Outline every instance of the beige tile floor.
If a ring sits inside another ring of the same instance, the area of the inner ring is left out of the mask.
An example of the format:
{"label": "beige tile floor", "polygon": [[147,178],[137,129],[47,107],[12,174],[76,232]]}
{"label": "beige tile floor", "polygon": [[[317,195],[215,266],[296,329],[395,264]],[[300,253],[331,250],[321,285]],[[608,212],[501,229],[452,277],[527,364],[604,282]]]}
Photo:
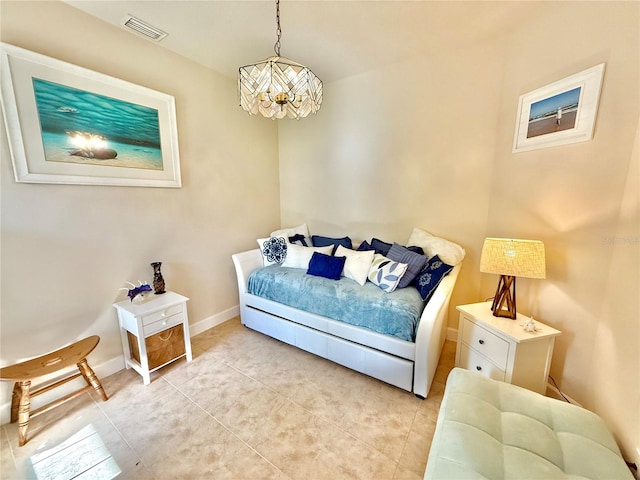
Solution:
{"label": "beige tile floor", "polygon": [[[110,398],[104,403],[92,392],[30,421],[30,440],[24,447],[17,447],[17,429],[14,423],[1,426],[1,479],[54,478],[55,472],[45,473],[48,465],[58,466],[59,478],[70,478],[93,464],[99,465],[76,478],[111,478],[114,464],[121,472],[118,478],[139,480],[158,479],[418,479],[422,478],[447,375],[454,365],[455,343],[446,341],[433,386],[426,400],[421,400],[409,393],[247,329],[235,318],[192,338],[194,358],[189,364],[183,358],[152,374],[152,383],[144,387],[141,377],[132,370],[124,370],[101,380]],[[72,445],[61,452],[52,450],[65,441]]]}

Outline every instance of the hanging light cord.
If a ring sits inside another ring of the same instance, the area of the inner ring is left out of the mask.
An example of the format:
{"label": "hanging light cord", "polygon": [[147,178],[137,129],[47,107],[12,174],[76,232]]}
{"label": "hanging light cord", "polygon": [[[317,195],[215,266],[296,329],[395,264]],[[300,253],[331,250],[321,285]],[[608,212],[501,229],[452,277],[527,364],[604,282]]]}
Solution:
{"label": "hanging light cord", "polygon": [[282,33],[281,27],[280,24],[280,8],[279,4],[280,4],[279,0],[276,0],[276,17],[277,27],[276,31],[277,35],[277,40],[275,44],[274,45],[274,50],[277,56],[280,57],[280,41]]}

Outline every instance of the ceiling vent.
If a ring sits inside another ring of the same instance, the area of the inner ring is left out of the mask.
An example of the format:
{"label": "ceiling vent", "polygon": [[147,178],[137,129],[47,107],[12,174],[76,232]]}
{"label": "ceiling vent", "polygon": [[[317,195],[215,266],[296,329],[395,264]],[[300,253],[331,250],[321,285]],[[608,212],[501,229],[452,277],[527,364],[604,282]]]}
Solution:
{"label": "ceiling vent", "polygon": [[168,35],[167,33],[131,15],[128,15],[122,20],[121,25],[125,28],[133,32],[146,38],[157,42],[160,41]]}

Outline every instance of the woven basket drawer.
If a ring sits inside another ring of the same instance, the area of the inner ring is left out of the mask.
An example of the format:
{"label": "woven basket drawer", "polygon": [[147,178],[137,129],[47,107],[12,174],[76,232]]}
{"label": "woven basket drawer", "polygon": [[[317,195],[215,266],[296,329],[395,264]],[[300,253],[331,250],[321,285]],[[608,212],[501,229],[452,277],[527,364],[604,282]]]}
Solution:
{"label": "woven basket drawer", "polygon": [[[152,370],[169,362],[176,359],[185,354],[185,347],[183,325],[180,324],[173,327],[148,337],[145,340],[149,369]],[[130,332],[127,332],[130,348],[132,358],[140,364],[140,355],[138,347],[137,337]]]}

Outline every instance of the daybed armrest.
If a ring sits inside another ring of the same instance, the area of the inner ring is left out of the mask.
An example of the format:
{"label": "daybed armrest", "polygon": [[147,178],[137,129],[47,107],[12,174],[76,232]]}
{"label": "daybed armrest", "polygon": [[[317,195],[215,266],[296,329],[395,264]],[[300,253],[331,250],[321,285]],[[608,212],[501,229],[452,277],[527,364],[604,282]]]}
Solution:
{"label": "daybed armrest", "polygon": [[239,294],[247,293],[248,279],[252,272],[263,266],[263,262],[262,255],[259,249],[256,249],[234,254],[233,253],[232,258],[236,271],[238,286]]}
{"label": "daybed armrest", "polygon": [[446,335],[446,329],[450,299],[462,265],[458,263],[448,275],[443,278],[433,295],[425,307],[420,320],[416,334],[415,347],[414,394],[421,397],[426,398],[435,374]]}

